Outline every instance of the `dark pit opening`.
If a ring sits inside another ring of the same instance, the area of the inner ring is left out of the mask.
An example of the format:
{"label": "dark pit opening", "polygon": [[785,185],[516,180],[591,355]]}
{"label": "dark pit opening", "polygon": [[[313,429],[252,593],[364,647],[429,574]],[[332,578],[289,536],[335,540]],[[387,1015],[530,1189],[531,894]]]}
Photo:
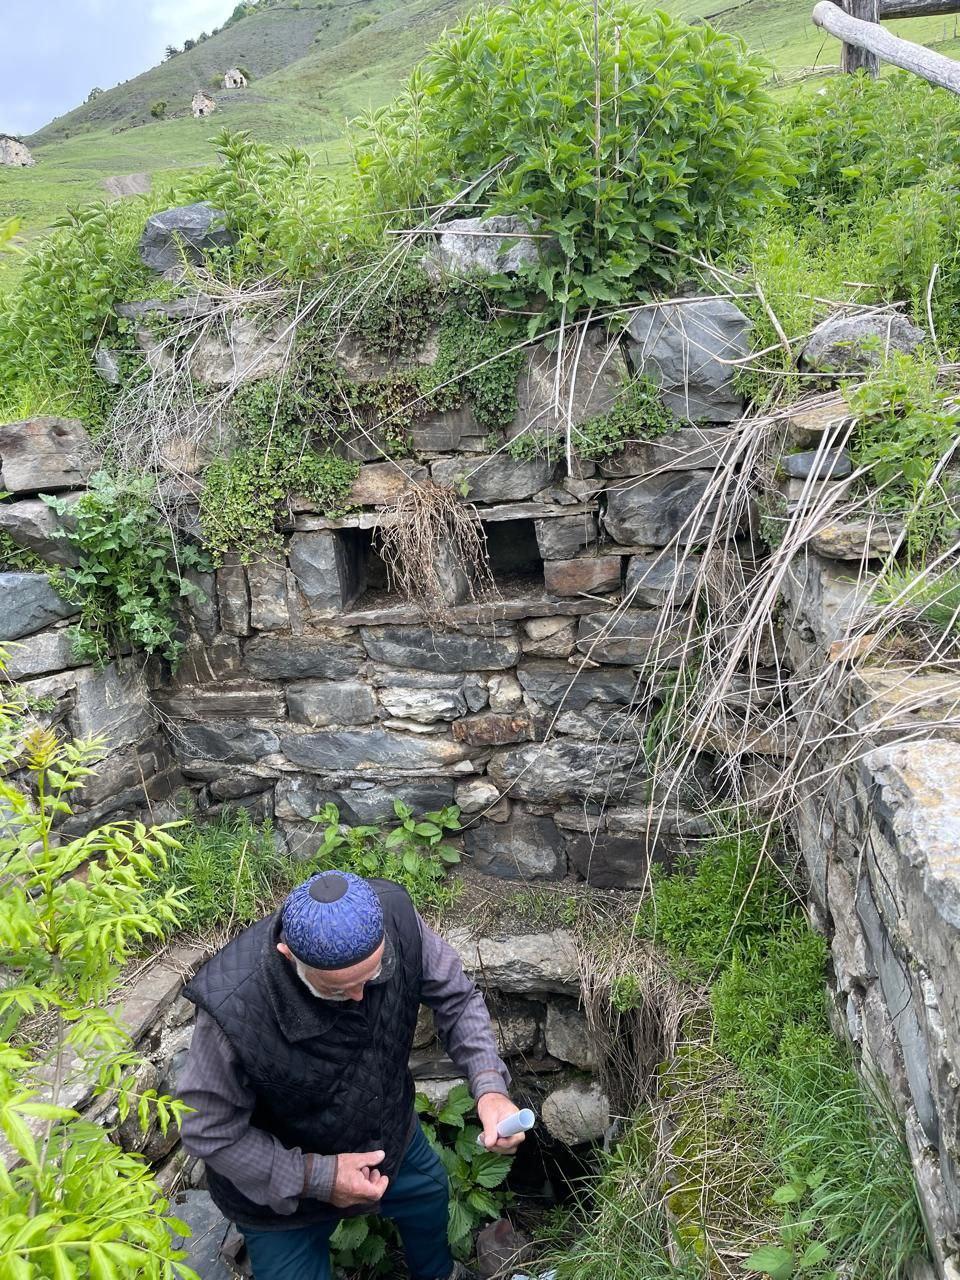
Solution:
{"label": "dark pit opening", "polygon": [[483,523],[483,529],[486,540],[487,554],[493,579],[502,592],[518,593],[542,592],[544,585],[543,563],[537,541],[534,522],[531,518]]}
{"label": "dark pit opening", "polygon": [[585,1180],[595,1175],[597,1171],[596,1149],[592,1147],[572,1148],[552,1138],[540,1123],[536,1128],[528,1133],[526,1139],[517,1150],[506,1183],[517,1198],[514,1210],[519,1212],[545,1210],[557,1205],[567,1205],[577,1198],[582,1198]]}

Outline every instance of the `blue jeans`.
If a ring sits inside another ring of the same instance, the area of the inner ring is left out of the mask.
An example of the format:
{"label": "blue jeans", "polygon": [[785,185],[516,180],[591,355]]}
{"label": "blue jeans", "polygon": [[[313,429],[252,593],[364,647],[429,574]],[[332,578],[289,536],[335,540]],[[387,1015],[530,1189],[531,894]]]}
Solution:
{"label": "blue jeans", "polygon": [[[398,1228],[412,1280],[446,1280],[454,1266],[448,1243],[448,1179],[442,1164],[431,1148],[418,1125],[399,1169],[380,1203],[380,1216],[393,1220]],[[338,1223],[332,1222],[308,1227],[266,1231],[238,1226],[244,1236],[255,1280],[331,1280],[329,1240]]]}

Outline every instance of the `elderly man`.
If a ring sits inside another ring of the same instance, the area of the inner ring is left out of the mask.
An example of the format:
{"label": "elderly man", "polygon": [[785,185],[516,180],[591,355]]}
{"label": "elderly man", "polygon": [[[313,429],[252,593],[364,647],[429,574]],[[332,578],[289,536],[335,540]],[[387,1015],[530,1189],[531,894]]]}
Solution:
{"label": "elderly man", "polygon": [[195,1110],[183,1123],[183,1146],[205,1161],[209,1190],[217,1206],[243,1231],[256,1280],[329,1280],[329,1238],[341,1218],[377,1212],[397,1222],[412,1280],[444,1280],[471,1275],[452,1259],[447,1242],[448,1187],[445,1172],[417,1124],[408,1061],[421,1002],[432,1008],[446,1051],[471,1083],[487,1148],[509,1153],[522,1138],[498,1139],[497,1123],[517,1110],[508,1096],[509,1075],[499,1055],[483,998],[465,974],[457,954],[421,920],[406,892],[397,884],[329,870],[314,876],[291,892],[280,911],[246,930],[205,964],[184,991],[198,1009],[195,1033],[180,1082],[180,1097]]}

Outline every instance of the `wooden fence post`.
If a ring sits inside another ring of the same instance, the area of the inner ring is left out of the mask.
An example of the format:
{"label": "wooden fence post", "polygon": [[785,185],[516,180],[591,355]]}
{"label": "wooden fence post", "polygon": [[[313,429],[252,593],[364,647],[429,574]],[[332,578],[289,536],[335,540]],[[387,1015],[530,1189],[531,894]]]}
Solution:
{"label": "wooden fence post", "polygon": [[[877,55],[852,45],[843,44],[841,56],[841,70],[846,73],[855,73],[863,70],[874,79],[879,75],[879,59]],[[852,17],[874,23],[879,23],[879,0],[841,0],[844,11]]]}

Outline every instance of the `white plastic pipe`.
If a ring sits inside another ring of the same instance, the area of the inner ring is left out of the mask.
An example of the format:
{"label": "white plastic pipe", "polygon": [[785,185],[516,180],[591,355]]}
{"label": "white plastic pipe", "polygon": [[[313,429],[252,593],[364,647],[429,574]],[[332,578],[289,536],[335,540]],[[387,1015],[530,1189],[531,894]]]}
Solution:
{"label": "white plastic pipe", "polygon": [[[535,1126],[536,1120],[535,1113],[529,1109],[522,1109],[502,1120],[497,1127],[498,1138],[509,1138],[519,1133],[529,1131]],[[481,1133],[477,1137],[478,1145],[483,1146],[483,1137]]]}

